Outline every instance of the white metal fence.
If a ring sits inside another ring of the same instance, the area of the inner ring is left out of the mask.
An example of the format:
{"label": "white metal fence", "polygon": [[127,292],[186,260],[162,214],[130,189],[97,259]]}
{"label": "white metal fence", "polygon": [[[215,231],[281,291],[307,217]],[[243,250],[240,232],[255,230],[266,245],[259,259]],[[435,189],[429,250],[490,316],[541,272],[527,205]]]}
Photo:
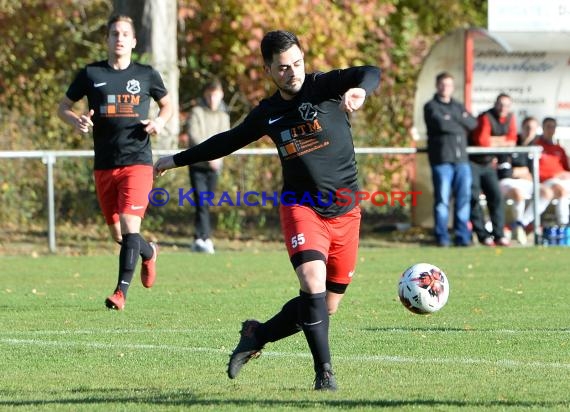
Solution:
{"label": "white metal fence", "polygon": [[[50,252],[55,253],[57,249],[56,242],[56,227],[54,166],[59,158],[68,158],[93,157],[93,150],[51,151],[0,151],[0,159],[17,159],[32,158],[41,159],[46,166],[46,174],[47,196],[46,201],[48,213],[48,245]],[[533,181],[534,185],[533,200],[539,197],[539,165],[538,161],[542,148],[538,146],[529,146],[527,147],[490,148],[468,147],[468,153],[484,154],[517,153],[531,153],[533,158]],[[424,153],[425,149],[389,147],[366,147],[354,149],[357,154],[394,155]],[[232,156],[256,155],[276,155],[277,151],[273,148],[260,148],[256,149],[241,149],[233,153]],[[538,244],[540,237],[540,216],[538,212],[538,202],[534,202],[534,232],[535,244]],[[181,150],[154,150],[153,155],[158,157],[177,153]]]}

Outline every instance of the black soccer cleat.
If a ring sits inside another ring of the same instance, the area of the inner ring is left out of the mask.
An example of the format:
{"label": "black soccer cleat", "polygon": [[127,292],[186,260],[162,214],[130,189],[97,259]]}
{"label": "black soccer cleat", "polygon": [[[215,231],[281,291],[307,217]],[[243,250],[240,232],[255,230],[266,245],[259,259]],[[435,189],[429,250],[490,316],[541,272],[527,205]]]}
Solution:
{"label": "black soccer cleat", "polygon": [[227,373],[230,379],[234,379],[238,374],[243,366],[251,359],[259,357],[263,348],[263,345],[259,344],[254,333],[261,323],[256,320],[247,320],[242,323],[242,328],[240,332],[240,340],[230,357]]}
{"label": "black soccer cleat", "polygon": [[322,365],[322,369],[316,372],[316,375],[314,383],[314,390],[321,390],[336,391],[337,387],[336,380],[330,364],[326,363],[326,364]]}

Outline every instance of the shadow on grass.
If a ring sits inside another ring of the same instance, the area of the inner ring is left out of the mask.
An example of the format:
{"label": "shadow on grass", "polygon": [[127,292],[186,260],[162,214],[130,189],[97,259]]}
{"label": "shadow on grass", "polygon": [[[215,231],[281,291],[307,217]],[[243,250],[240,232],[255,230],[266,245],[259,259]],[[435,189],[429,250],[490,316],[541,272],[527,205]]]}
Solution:
{"label": "shadow on grass", "polygon": [[[174,393],[159,392],[154,395],[148,395],[148,389],[139,389],[140,396],[133,395],[121,397],[111,396],[95,396],[83,398],[38,399],[0,400],[0,406],[10,407],[33,406],[63,406],[100,405],[107,410],[112,409],[115,405],[123,410],[130,404],[134,407],[138,405],[171,407],[175,406],[188,407],[194,406],[227,408],[238,407],[250,408],[255,406],[265,408],[274,407],[297,408],[301,409],[314,408],[322,409],[323,407],[343,409],[371,408],[424,407],[434,408],[441,407],[482,408],[566,408],[570,406],[570,401],[493,400],[483,401],[478,400],[410,399],[369,399],[348,400],[334,399],[324,399],[320,396],[314,400],[286,400],[264,399],[220,398],[199,398],[191,394],[178,391]],[[332,397],[337,396],[337,393],[328,393]],[[322,395],[316,391],[314,395]],[[115,395],[117,390],[112,391]]]}

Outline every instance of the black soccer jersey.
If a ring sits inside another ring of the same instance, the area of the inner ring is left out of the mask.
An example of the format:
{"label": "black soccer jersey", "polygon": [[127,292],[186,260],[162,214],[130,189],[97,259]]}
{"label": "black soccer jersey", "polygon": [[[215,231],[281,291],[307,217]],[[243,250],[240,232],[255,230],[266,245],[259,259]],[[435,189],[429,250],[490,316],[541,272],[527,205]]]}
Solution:
{"label": "black soccer jersey", "polygon": [[346,196],[358,191],[356,163],[350,125],[347,114],[339,109],[339,105],[342,95],[350,88],[361,87],[369,94],[379,85],[380,70],[372,65],[307,75],[300,91],[292,100],[284,100],[278,92],[263,101],[237,126],[229,131],[218,134],[201,144],[174,156],[174,162],[178,166],[214,159],[227,155],[266,135],[270,137],[276,146],[282,164],[283,178],[282,195],[287,194],[287,202],[306,204],[323,216],[330,217],[342,215],[355,206],[355,202],[346,200]]}
{"label": "black soccer jersey", "polygon": [[148,118],[150,103],[151,98],[157,101],[166,96],[167,92],[159,73],[150,66],[132,62],[125,70],[116,70],[109,66],[106,60],[88,65],[80,71],[70,86],[66,94],[69,99],[76,102],[87,95],[89,109],[94,109],[93,121],[94,125],[93,130],[95,159],[94,168],[99,170],[138,164],[145,164],[152,165],[152,155],[150,137],[144,130],[144,126],[140,121]]}

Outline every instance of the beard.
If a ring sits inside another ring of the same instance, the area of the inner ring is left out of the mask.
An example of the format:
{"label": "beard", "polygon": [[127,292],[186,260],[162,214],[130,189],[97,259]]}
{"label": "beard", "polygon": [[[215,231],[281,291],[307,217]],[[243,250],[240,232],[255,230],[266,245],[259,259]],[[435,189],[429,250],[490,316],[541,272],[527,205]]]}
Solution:
{"label": "beard", "polygon": [[283,95],[284,94],[293,97],[301,90],[304,80],[304,78],[301,79],[297,78],[291,82],[284,85],[280,85],[276,82],[274,81],[277,87]]}

